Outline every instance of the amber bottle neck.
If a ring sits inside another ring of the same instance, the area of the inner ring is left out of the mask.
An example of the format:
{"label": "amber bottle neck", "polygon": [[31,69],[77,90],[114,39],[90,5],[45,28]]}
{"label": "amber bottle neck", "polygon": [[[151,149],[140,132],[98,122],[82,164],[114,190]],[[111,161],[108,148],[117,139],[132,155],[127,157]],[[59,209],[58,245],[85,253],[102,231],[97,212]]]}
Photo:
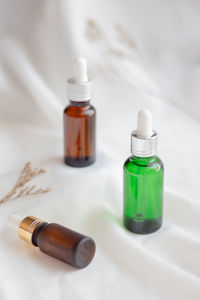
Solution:
{"label": "amber bottle neck", "polygon": [[38,243],[38,238],[40,233],[43,229],[43,228],[47,226],[49,224],[46,222],[39,224],[35,229],[32,235],[32,244],[37,247],[39,246]]}
{"label": "amber bottle neck", "polygon": [[80,102],[70,100],[70,106],[77,107],[85,107],[90,105],[90,100],[86,101],[82,102],[84,101]]}

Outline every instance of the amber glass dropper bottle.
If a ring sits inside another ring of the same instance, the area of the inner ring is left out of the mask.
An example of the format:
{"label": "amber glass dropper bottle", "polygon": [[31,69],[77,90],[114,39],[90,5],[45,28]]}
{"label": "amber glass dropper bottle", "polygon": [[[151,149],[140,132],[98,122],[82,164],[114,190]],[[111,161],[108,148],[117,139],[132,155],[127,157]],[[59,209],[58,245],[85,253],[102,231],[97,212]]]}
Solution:
{"label": "amber glass dropper bottle", "polygon": [[66,263],[71,265],[76,268],[84,268],[90,263],[94,256],[95,252],[95,245],[94,240],[90,238],[58,224],[52,223],[48,223],[32,216],[29,216],[23,219],[15,215],[9,216],[9,221],[10,227],[17,229],[18,227],[18,234],[21,239],[29,243],[34,246],[38,247],[44,253]]}
{"label": "amber glass dropper bottle", "polygon": [[65,108],[64,113],[64,160],[65,164],[75,167],[85,167],[90,165],[95,162],[95,144],[96,110],[90,103],[92,91],[92,80],[88,78],[87,71],[87,62],[83,57],[79,57],[74,60],[72,71],[72,75],[68,82],[68,91],[69,105]]}

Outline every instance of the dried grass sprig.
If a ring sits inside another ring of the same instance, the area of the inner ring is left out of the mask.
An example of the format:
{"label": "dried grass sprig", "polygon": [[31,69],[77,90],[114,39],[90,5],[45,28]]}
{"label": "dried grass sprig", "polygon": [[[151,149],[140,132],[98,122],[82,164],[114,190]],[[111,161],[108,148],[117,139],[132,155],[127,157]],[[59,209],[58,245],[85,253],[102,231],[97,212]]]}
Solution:
{"label": "dried grass sprig", "polygon": [[27,183],[33,179],[33,178],[43,174],[46,173],[46,170],[42,168],[40,169],[36,168],[32,170],[30,162],[27,162],[24,167],[20,174],[19,178],[16,183],[15,185],[9,193],[0,200],[0,203],[7,202],[5,201],[11,200],[22,197],[30,195],[44,194],[45,193],[50,192],[50,188],[44,189],[37,189],[37,187],[35,185],[23,187],[27,184],[25,183]]}

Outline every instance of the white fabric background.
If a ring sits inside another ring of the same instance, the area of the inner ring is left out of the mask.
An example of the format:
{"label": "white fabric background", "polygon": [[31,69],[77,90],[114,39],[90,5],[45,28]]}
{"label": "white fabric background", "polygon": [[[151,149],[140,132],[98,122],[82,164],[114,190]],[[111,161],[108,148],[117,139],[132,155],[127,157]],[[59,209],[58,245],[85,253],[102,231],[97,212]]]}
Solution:
{"label": "white fabric background", "polygon": [[[200,299],[200,221],[199,184],[200,80],[200,1],[120,0],[99,1],[95,0],[36,0],[32,1],[22,0],[0,0],[0,49],[1,53],[0,86],[0,197],[4,196],[12,187],[25,163],[31,160],[33,167],[44,167],[48,173],[35,181],[40,188],[51,187],[52,193],[18,199],[0,205],[0,300],[47,299],[88,299],[167,299]],[[122,210],[122,164],[130,154],[130,132],[135,129],[137,111],[145,107],[152,111],[155,129],[159,132],[158,153],[165,165],[165,193],[164,224],[161,230],[153,234],[142,236],[129,233],[121,226]],[[93,166],[82,169],[69,168],[63,164],[62,112],[68,102],[66,96],[66,81],[70,73],[71,61],[77,55],[85,56],[88,60],[91,75],[95,81],[93,103],[98,112],[97,131],[97,161]],[[76,270],[27,246],[7,227],[6,220],[10,214],[32,215],[68,226],[93,237],[97,245],[96,255],[90,266],[82,270]]]}

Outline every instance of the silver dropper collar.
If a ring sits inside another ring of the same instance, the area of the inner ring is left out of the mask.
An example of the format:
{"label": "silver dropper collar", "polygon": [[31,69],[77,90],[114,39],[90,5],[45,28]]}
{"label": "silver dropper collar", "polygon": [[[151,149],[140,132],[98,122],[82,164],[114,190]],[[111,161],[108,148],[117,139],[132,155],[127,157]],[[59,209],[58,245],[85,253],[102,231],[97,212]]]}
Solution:
{"label": "silver dropper collar", "polygon": [[72,80],[74,79],[69,79],[68,82],[68,99],[72,101],[81,102],[87,101],[91,99],[92,97],[92,80],[90,79],[89,78],[87,82],[79,82]]}
{"label": "silver dropper collar", "polygon": [[88,79],[87,68],[87,62],[85,58],[81,57],[78,57],[74,60],[72,68],[72,73],[71,77],[68,81],[68,96],[69,100],[75,101],[78,102],[82,102],[90,100],[92,96],[92,81],[89,77]]}
{"label": "silver dropper collar", "polygon": [[141,157],[150,157],[156,155],[157,149],[157,132],[153,130],[153,133],[151,137],[141,137],[137,136],[136,131],[137,130],[134,130],[131,135],[131,152],[134,156]]}

